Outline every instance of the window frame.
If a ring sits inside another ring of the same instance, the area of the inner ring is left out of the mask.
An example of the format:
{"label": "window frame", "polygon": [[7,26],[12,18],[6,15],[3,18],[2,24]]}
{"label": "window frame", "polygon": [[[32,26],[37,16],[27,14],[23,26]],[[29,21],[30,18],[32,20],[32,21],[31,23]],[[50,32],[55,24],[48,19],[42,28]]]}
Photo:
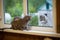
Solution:
{"label": "window frame", "polygon": [[[31,30],[43,31],[52,32],[56,32],[56,22],[57,24],[56,19],[56,0],[52,0],[53,2],[53,28],[45,27],[39,27],[31,26]],[[2,12],[1,10],[2,16],[2,21],[3,21],[2,25],[4,25],[3,28],[8,28],[6,27],[10,28],[7,26],[12,26],[10,25],[4,24],[4,15],[3,11],[4,13],[3,8],[3,0],[0,1],[2,5],[1,4],[2,8],[1,6],[2,10],[1,8]],[[27,1],[29,0],[23,0],[23,9],[24,15],[27,15],[28,11],[27,3],[29,3]]]}

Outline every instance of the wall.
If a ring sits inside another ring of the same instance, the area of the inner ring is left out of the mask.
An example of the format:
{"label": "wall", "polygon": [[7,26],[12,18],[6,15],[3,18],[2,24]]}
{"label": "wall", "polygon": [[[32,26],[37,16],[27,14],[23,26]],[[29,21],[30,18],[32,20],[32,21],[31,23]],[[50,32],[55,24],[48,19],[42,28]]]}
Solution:
{"label": "wall", "polygon": [[0,32],[0,40],[60,40],[60,38],[54,37],[44,36],[32,35],[24,34],[12,33],[4,32]]}
{"label": "wall", "polygon": [[60,0],[57,0],[57,5],[56,3],[57,11],[57,32],[60,33]]}
{"label": "wall", "polygon": [[4,26],[3,23],[3,17],[2,12],[3,14],[2,9],[3,11],[2,6],[2,1],[4,0],[0,0],[0,17],[2,18],[0,22],[0,28]]}

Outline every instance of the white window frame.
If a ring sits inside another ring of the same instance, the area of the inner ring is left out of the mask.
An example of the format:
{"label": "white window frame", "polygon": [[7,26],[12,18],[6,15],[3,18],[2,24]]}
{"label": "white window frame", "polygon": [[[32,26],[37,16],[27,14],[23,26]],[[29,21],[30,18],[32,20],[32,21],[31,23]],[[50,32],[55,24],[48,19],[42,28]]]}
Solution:
{"label": "white window frame", "polygon": [[[45,27],[38,27],[32,26],[31,29],[32,30],[44,31],[51,32],[56,32],[56,0],[53,0],[53,28]],[[11,25],[4,24],[4,19],[3,6],[3,0],[0,0],[1,7],[0,8],[2,8],[0,11],[2,15],[2,20],[0,24],[2,24],[3,28],[4,28],[8,27],[8,29],[10,25],[11,27]],[[24,15],[27,15],[27,0],[23,0],[23,9]],[[4,26],[3,27],[3,25],[4,25]]]}

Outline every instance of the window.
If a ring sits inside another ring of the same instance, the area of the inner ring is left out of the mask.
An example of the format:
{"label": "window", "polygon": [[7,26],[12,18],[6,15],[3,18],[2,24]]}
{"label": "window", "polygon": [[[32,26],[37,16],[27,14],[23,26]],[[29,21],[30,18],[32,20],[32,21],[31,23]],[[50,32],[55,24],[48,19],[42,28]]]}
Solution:
{"label": "window", "polygon": [[52,17],[52,9],[53,5],[52,4],[52,0],[28,0],[28,8],[30,16],[32,16],[32,18],[30,24],[31,26],[35,26],[46,27],[52,27],[53,26]]}
{"label": "window", "polygon": [[4,19],[5,23],[10,24],[14,17],[17,16],[22,17],[27,14],[28,15],[32,16],[31,17],[31,19],[29,25],[30,26],[43,27],[44,27],[44,29],[48,27],[49,28],[53,28],[54,24],[53,26],[53,2],[52,4],[53,0],[3,0],[3,6],[4,8],[5,20]]}

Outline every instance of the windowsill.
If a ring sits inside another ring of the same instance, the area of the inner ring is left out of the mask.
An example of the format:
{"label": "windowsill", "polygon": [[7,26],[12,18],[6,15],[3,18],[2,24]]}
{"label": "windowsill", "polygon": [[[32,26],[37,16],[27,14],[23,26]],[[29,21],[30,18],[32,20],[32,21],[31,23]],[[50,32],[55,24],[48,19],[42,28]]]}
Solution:
{"label": "windowsill", "polygon": [[[44,27],[34,26],[29,26],[30,29],[36,31],[40,31],[51,32],[55,32],[55,29],[53,28],[48,27]],[[0,27],[1,28],[11,28],[11,25],[4,24],[4,27]]]}
{"label": "windowsill", "polygon": [[59,37],[60,39],[60,34],[52,32],[48,32],[38,31],[28,30],[30,31],[23,30],[25,31],[17,30],[9,29],[5,29],[4,32],[16,33],[24,34],[33,35],[44,36],[55,37]]}

